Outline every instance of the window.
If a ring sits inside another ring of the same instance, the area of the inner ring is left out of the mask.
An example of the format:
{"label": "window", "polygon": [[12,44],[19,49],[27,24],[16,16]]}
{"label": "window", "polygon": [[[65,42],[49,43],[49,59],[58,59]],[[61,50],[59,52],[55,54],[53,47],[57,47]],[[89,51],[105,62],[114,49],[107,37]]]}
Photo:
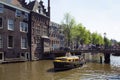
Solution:
{"label": "window", "polygon": [[28,20],[28,13],[25,13],[24,16],[24,18],[27,22]]}
{"label": "window", "polygon": [[14,30],[14,21],[11,19],[9,19],[8,22],[8,30]]}
{"label": "window", "polygon": [[19,17],[23,14],[22,13],[20,10],[16,10],[16,16]]}
{"label": "window", "polygon": [[1,33],[0,36],[0,48],[3,48],[3,39]]}
{"label": "window", "polygon": [[26,49],[27,47],[27,38],[22,37],[21,40],[21,47],[22,49]]}
{"label": "window", "polygon": [[0,6],[0,13],[3,13],[4,7],[1,3]]}
{"label": "window", "polygon": [[13,48],[13,44],[14,40],[13,42],[13,36],[8,36],[8,48]]}
{"label": "window", "polygon": [[40,13],[43,14],[43,9],[44,8],[40,7]]}
{"label": "window", "polygon": [[3,28],[2,23],[3,25],[2,21],[3,23],[2,18],[0,18],[0,28]]}
{"label": "window", "polygon": [[20,31],[24,32],[28,32],[28,24],[24,22],[20,22]]}
{"label": "window", "polygon": [[39,13],[39,11],[40,10],[36,9],[36,12]]}

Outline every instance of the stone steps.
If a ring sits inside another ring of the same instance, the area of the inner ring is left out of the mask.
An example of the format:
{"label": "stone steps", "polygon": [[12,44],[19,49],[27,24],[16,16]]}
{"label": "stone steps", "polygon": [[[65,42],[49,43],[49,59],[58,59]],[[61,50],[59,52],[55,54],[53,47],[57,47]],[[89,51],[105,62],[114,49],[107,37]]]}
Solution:
{"label": "stone steps", "polygon": [[0,63],[4,64],[7,63],[16,63],[21,62],[25,62],[26,60],[18,58],[8,58],[3,61],[0,61]]}

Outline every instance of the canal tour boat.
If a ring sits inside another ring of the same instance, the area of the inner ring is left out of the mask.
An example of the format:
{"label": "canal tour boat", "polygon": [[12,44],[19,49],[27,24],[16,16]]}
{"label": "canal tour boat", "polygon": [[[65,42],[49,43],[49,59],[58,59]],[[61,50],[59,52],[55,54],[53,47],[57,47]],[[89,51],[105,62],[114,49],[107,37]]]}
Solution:
{"label": "canal tour boat", "polygon": [[56,71],[61,70],[66,70],[79,67],[83,65],[85,63],[85,59],[84,59],[83,55],[77,56],[74,55],[73,57],[70,53],[67,53],[66,56],[62,57],[58,57],[53,61],[54,67],[55,72]]}

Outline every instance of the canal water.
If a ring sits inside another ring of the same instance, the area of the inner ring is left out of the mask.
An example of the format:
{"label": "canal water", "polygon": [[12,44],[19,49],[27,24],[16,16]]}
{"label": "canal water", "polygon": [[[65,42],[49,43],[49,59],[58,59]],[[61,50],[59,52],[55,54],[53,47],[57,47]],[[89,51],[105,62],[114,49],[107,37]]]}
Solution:
{"label": "canal water", "polygon": [[4,64],[0,64],[0,80],[120,80],[120,57],[112,56],[111,57],[111,63],[109,64],[103,64],[105,63],[100,64],[99,62],[88,62],[84,65],[81,67],[65,71],[63,71],[55,72],[53,69],[53,65],[52,60],[45,60],[29,62],[16,63]]}

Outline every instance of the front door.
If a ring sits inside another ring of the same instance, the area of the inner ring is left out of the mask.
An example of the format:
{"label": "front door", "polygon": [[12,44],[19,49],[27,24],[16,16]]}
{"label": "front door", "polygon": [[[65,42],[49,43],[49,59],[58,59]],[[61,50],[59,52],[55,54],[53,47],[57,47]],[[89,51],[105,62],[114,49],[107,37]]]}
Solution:
{"label": "front door", "polygon": [[24,52],[26,53],[21,53],[21,58],[27,61],[28,60],[30,60],[30,56],[29,52]]}
{"label": "front door", "polygon": [[43,43],[44,49],[43,47],[44,51],[45,52],[49,52],[50,50],[50,45],[49,41],[51,40],[44,38],[44,45]]}
{"label": "front door", "polygon": [[25,58],[26,60],[30,60],[30,56],[29,52],[26,52],[25,54]]}
{"label": "front door", "polygon": [[0,61],[4,61],[4,53],[2,52],[0,52]]}

